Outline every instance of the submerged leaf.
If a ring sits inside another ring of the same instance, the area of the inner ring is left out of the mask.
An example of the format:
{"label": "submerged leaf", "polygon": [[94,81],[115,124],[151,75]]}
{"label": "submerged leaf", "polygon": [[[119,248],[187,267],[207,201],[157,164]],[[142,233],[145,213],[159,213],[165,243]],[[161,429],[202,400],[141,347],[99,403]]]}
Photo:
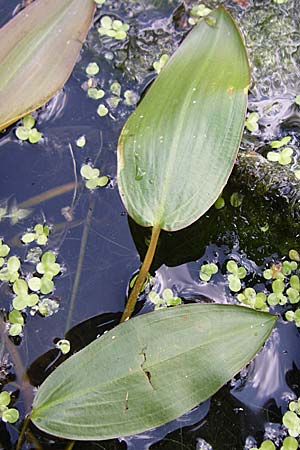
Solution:
{"label": "submerged leaf", "polygon": [[74,66],[93,17],[95,6],[94,0],[36,0],[22,11],[3,27],[0,30],[0,131],[18,119],[41,106],[59,90],[68,78]]}
{"label": "submerged leaf", "polygon": [[202,216],[218,197],[229,177],[238,149],[244,124],[247,101],[247,92],[250,77],[246,51],[241,37],[232,19],[224,8],[220,7],[209,16],[217,21],[213,28],[203,21],[195,27],[170,59],[137,108],[125,125],[119,141],[118,152],[118,182],[123,201],[131,217],[142,226],[153,226],[170,231],[176,231],[189,225]]}
{"label": "submerged leaf", "polygon": [[[41,386],[33,403],[32,420],[37,427],[48,433],[70,439],[81,440],[106,439],[138,433],[175,419],[211,396],[250,361],[269,335],[276,321],[276,317],[267,313],[257,312],[245,307],[211,304],[191,304],[145,314],[132,319],[116,327],[71,357],[54,371]],[[170,375],[172,379],[172,389],[170,389]]]}

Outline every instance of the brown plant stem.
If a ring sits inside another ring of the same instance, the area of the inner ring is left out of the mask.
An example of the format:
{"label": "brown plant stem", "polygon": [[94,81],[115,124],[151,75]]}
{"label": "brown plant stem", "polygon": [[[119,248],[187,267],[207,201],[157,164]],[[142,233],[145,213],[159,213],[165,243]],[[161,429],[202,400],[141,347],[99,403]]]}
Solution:
{"label": "brown plant stem", "polygon": [[141,267],[137,278],[128,300],[124,311],[120,321],[121,323],[130,318],[134,310],[137,300],[139,294],[145,281],[153,260],[157,245],[157,244],[161,229],[159,226],[153,226],[152,231],[150,243],[144,260]]}
{"label": "brown plant stem", "polygon": [[70,182],[63,185],[59,186],[58,186],[47,191],[32,197],[26,200],[19,204],[18,205],[19,208],[27,208],[38,205],[39,204],[44,201],[51,199],[64,194],[70,191],[71,191],[76,187],[77,183],[75,182]]}
{"label": "brown plant stem", "polygon": [[16,450],[21,450],[22,446],[25,436],[26,431],[28,427],[31,417],[31,415],[28,415],[25,419],[23,423],[22,429],[20,434],[18,440],[16,448]]}
{"label": "brown plant stem", "polygon": [[70,441],[72,442],[68,443],[65,450],[72,450],[75,444],[75,441]]}

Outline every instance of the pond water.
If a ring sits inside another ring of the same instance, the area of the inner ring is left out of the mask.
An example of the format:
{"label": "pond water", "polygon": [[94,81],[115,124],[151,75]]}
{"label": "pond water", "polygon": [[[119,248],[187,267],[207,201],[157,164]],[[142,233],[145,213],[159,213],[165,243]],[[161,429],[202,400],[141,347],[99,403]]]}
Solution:
{"label": "pond water", "polygon": [[[116,150],[119,134],[136,101],[140,98],[156,75],[153,64],[163,53],[172,54],[189,29],[189,10],[197,2],[173,0],[128,0],[123,2],[107,0],[97,12],[96,25],[104,14],[119,18],[130,25],[126,40],[120,41],[99,37],[95,26],[91,29],[77,65],[65,87],[36,114],[37,127],[44,137],[36,144],[22,142],[15,136],[16,124],[0,135],[0,207],[8,211],[0,222],[0,235],[11,248],[11,253],[20,257],[25,274],[34,269],[28,260],[29,247],[22,244],[19,238],[36,223],[45,223],[51,227],[47,248],[56,252],[63,271],[55,280],[55,292],[49,296],[58,304],[58,310],[49,317],[27,314],[22,336],[5,339],[2,329],[0,384],[12,393],[22,419],[27,412],[32,391],[22,379],[26,372],[32,386],[37,386],[63,359],[54,342],[65,337],[71,341],[72,351],[76,351],[116,324],[124,307],[129,283],[145,253],[149,230],[143,230],[128,218],[116,187]],[[262,276],[263,270],[288,258],[289,249],[299,249],[299,215],[297,208],[300,186],[292,171],[298,169],[300,112],[294,98],[300,94],[299,64],[300,60],[299,6],[295,0],[280,4],[272,0],[208,1],[204,4],[212,8],[222,3],[229,9],[244,33],[252,67],[253,82],[249,98],[249,111],[258,111],[260,130],[253,132],[245,131],[241,146],[244,152],[255,150],[266,157],[269,142],[289,135],[294,158],[288,168],[277,165],[268,188],[263,190],[265,169],[258,166],[251,176],[237,166],[223,194],[226,206],[218,211],[214,206],[197,223],[180,232],[162,234],[158,251],[151,269],[154,290],[161,294],[166,287],[186,301],[215,301],[219,303],[237,303],[236,295],[229,290],[225,263],[231,258],[248,270],[242,286],[270,292],[270,286]],[[76,443],[74,449],[94,449],[168,450],[191,449],[238,450],[251,447],[251,442],[261,442],[264,436],[271,436],[278,444],[285,431],[280,427],[283,412],[287,410],[289,399],[300,396],[300,371],[299,332],[294,323],[284,320],[285,305],[270,308],[281,317],[268,343],[251,364],[208,401],[171,423],[141,435],[97,443]],[[98,86],[106,92],[103,102],[108,109],[106,117],[97,115],[98,101],[88,98],[86,66],[95,61],[99,64]],[[90,161],[111,179],[107,187],[91,192],[84,187],[80,173],[81,166]],[[0,422],[0,449],[13,449],[21,426],[20,420],[15,426]],[[30,431],[44,449],[66,449],[66,442],[46,436],[31,426]],[[21,5],[15,0],[0,0],[0,26],[4,24]],[[199,280],[199,269],[204,262],[216,262],[220,270],[208,283]],[[6,282],[0,285],[0,305],[4,318],[11,305],[12,293]],[[144,293],[138,307],[144,312],[154,309]],[[229,200],[234,193],[244,196],[242,203],[235,208]],[[28,210],[26,218],[14,220],[16,207]],[[112,92],[111,85],[117,81],[121,86],[121,93]],[[85,135],[86,146],[79,148],[75,141]],[[131,90],[132,105],[126,104],[124,94]],[[35,441],[28,441],[22,448],[37,448]]]}

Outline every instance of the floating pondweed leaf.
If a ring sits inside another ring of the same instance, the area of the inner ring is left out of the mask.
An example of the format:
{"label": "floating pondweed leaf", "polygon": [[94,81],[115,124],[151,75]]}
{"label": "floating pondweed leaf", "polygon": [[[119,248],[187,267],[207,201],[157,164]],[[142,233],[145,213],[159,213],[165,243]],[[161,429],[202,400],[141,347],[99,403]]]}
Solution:
{"label": "floating pondweed leaf", "polygon": [[[40,0],[31,3],[10,20],[0,31],[0,83],[1,87],[0,98],[0,131],[20,118],[41,106],[60,89],[68,78],[74,66],[92,20],[95,8],[94,0],[50,0]],[[36,142],[39,136],[36,132],[30,132],[31,140]]]}
{"label": "floating pondweed leaf", "polygon": [[[91,440],[108,439],[141,432],[172,420],[181,415],[209,397],[225,382],[246,365],[269,335],[276,320],[275,316],[242,307],[212,304],[190,304],[165,309],[138,316],[112,329],[61,364],[41,385],[34,400],[31,418],[35,425],[43,431],[70,439]],[[172,389],[167,389],[170,374],[172,374]],[[86,384],[86,370],[89,366],[89,382]]]}

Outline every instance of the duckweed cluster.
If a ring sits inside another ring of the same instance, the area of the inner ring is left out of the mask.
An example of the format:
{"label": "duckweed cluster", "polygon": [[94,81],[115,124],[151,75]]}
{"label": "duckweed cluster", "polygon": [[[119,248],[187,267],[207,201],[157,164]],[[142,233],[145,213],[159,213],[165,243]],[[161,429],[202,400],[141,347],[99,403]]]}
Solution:
{"label": "duckweed cluster", "polygon": [[[25,261],[35,264],[35,270],[29,273],[23,273],[21,259],[15,255],[10,256],[11,248],[0,239],[0,281],[8,283],[11,289],[13,296],[10,310],[8,314],[9,332],[10,336],[17,336],[22,333],[25,322],[27,309],[32,316],[37,312],[44,316],[51,315],[59,309],[58,301],[45,297],[55,291],[54,279],[61,271],[61,266],[56,260],[56,255],[51,251],[44,252],[40,247],[31,248]],[[36,224],[33,229],[22,235],[21,240],[25,245],[35,242],[42,246],[47,244],[50,229],[47,225],[41,224]]]}
{"label": "duckweed cluster", "polygon": [[153,291],[150,291],[148,295],[148,300],[149,298],[150,302],[154,304],[154,308],[155,310],[162,309],[166,309],[167,307],[174,306],[178,305],[182,303],[182,299],[179,297],[175,296],[171,288],[167,288],[163,291],[161,297],[157,292]]}
{"label": "duckweed cluster", "polygon": [[94,168],[90,165],[88,164],[84,164],[81,168],[80,172],[85,181],[85,185],[87,189],[92,190],[96,189],[98,187],[105,187],[109,182],[109,178],[106,176],[100,176],[100,171],[98,168]]}
{"label": "duckweed cluster", "polygon": [[22,125],[18,126],[15,131],[17,138],[21,140],[22,141],[29,141],[29,143],[34,144],[38,142],[39,142],[42,137],[42,134],[34,127],[35,123],[35,118],[31,115],[26,115],[22,120]]}
{"label": "duckweed cluster", "polygon": [[263,441],[260,447],[252,447],[251,450],[276,450],[277,448],[281,450],[297,450],[299,447],[300,425],[300,398],[297,399],[290,402],[288,406],[288,411],[283,415],[282,419],[282,423],[285,430],[283,430],[289,434],[282,441],[282,446],[278,447],[269,439]]}
{"label": "duckweed cluster", "polygon": [[[90,62],[86,67],[85,71],[88,76],[87,82],[83,83],[82,88],[85,89],[89,98],[95,101],[103,99],[103,101],[98,104],[96,111],[99,117],[103,118],[109,114],[113,119],[113,113],[121,102],[127,106],[135,106],[137,103],[139,98],[136,92],[129,90],[125,90],[122,97],[122,86],[117,80],[111,81],[109,84],[108,89],[104,90],[99,84],[97,77],[100,71],[98,64],[94,62]],[[78,146],[77,141],[76,144],[78,147],[82,147],[86,144],[82,136]],[[160,61],[158,70],[160,71],[164,62]]]}
{"label": "duckweed cluster", "polygon": [[12,400],[11,398],[11,394],[10,393],[6,391],[2,391],[0,394],[0,417],[3,422],[13,423],[17,422],[19,418],[19,414],[18,410],[14,408],[10,408],[9,406]]}
{"label": "duckweed cluster", "polygon": [[[262,276],[265,286],[263,290],[257,291],[254,287],[242,285],[242,281],[246,278],[247,272],[246,268],[240,265],[234,260],[227,261],[226,265],[228,286],[231,292],[236,293],[236,297],[237,301],[251,308],[263,311],[269,311],[270,307],[281,306],[285,306],[285,311],[284,316],[287,321],[294,322],[297,327],[300,327],[300,307],[298,307],[300,300],[300,285],[299,268],[300,256],[298,250],[292,249],[289,252],[289,259],[273,263],[262,271]],[[218,271],[218,266],[214,263],[206,263],[201,265],[199,273],[200,280],[207,283]]]}

